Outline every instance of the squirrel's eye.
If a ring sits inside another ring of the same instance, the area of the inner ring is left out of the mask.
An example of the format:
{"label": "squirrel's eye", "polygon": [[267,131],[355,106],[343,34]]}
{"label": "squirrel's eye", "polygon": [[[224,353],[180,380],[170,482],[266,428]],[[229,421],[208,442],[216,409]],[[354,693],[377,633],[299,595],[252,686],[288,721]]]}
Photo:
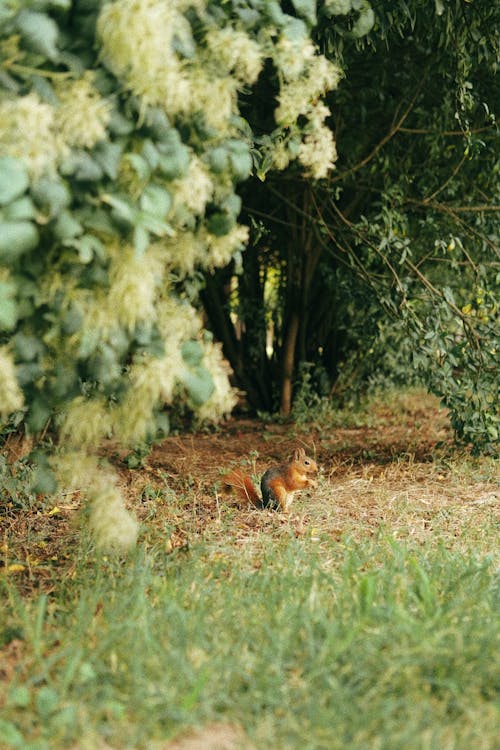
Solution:
{"label": "squirrel's eye", "polygon": [[304,460],[305,465],[310,465],[310,461],[306,459],[305,462]]}

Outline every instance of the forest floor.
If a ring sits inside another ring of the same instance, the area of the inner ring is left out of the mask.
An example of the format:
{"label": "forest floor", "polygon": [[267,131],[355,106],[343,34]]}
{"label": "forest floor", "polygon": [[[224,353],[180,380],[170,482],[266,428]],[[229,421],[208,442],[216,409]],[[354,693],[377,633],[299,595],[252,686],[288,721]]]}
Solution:
{"label": "forest floor", "polygon": [[[475,456],[454,446],[446,412],[433,397],[414,391],[378,398],[362,411],[319,418],[307,424],[234,418],[214,430],[169,436],[147,454],[122,454],[109,445],[105,454],[116,470],[129,507],[140,520],[139,547],[131,562],[99,556],[82,526],[80,493],[45,498],[21,491],[24,442],[12,436],[4,452],[17,478],[4,473],[0,511],[0,596],[5,595],[5,619],[0,625],[0,715],[0,733],[11,739],[0,748],[147,748],[151,750],[270,748],[452,747],[493,749],[497,714],[490,701],[495,664],[490,598],[499,561],[500,477],[497,459]],[[299,445],[320,464],[318,489],[297,494],[289,515],[251,508],[223,487],[222,476],[236,466],[250,474],[256,484],[267,467],[285,460]],[[400,724],[395,694],[403,707],[421,706],[407,726]],[[158,684],[158,673],[178,675],[159,695],[150,686]],[[372,682],[381,684],[377,699],[363,719]],[[342,705],[338,710],[322,698],[332,689]],[[439,653],[448,654],[446,666],[435,667]],[[336,636],[323,640],[333,627]]]}
{"label": "forest floor", "polygon": [[[446,410],[432,397],[418,390],[407,393],[391,393],[386,401],[378,399],[360,413],[342,414],[334,424],[300,424],[235,417],[214,430],[169,436],[154,446],[148,456],[118,453],[110,445],[105,453],[120,476],[120,484],[129,507],[142,523],[142,537],[147,545],[163,540],[167,550],[184,549],[202,539],[239,548],[259,544],[259,536],[308,535],[339,539],[346,534],[358,539],[375,534],[383,526],[396,538],[412,538],[425,543],[439,524],[439,533],[458,549],[461,536],[480,533],[485,517],[500,517],[499,463],[491,458],[476,459],[454,446]],[[31,498],[21,514],[12,501],[0,518],[0,570],[15,575],[23,590],[50,590],[66,575],[72,575],[74,544],[79,533],[80,497],[78,492],[53,499]],[[319,464],[319,489],[296,494],[289,515],[251,508],[222,484],[222,476],[237,466],[249,474],[258,488],[261,475],[269,466],[286,460],[295,447],[303,447]],[[25,451],[21,442],[13,439],[6,448],[11,462]]]}

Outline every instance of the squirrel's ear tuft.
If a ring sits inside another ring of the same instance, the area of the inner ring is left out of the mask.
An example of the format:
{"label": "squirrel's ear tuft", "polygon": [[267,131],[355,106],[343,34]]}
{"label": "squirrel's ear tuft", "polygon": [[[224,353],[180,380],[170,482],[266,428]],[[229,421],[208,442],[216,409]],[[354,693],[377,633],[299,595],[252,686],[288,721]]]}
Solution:
{"label": "squirrel's ear tuft", "polygon": [[302,461],[305,456],[305,450],[302,448],[298,448],[294,450],[293,456],[293,460],[296,461]]}

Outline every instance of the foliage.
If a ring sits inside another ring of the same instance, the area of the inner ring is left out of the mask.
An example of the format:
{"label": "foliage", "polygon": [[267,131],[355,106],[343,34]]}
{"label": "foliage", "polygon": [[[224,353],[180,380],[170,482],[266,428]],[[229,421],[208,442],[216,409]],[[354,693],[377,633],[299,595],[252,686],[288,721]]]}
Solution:
{"label": "foliage", "polygon": [[[227,272],[210,277],[207,309],[227,356],[254,406],[268,410],[291,407],[283,396],[285,378],[296,380],[303,362],[312,364],[319,394],[345,392],[358,380],[357,390],[392,369],[396,380],[421,378],[449,406],[457,437],[478,447],[490,447],[499,437],[497,366],[499,346],[498,139],[495,117],[499,6],[479,0],[473,3],[416,1],[411,3],[373,4],[373,25],[363,38],[354,33],[352,16],[338,17],[333,24],[324,14],[327,7],[351,4],[325,4],[314,33],[320,45],[345,71],[338,88],[328,99],[338,154],[335,172],[312,188],[290,168],[285,175],[270,173],[264,184],[252,179],[242,187],[244,215],[248,218],[252,237],[229,309],[239,319],[233,332],[230,317],[212,312],[226,304]],[[278,292],[269,296],[269,284]]]}
{"label": "foliage", "polygon": [[22,645],[23,667],[7,681],[1,722],[3,743],[6,748],[22,748],[34,742],[40,750],[70,746],[159,747],[185,727],[219,720],[242,723],[252,743],[260,748],[310,748],[420,747],[449,745],[464,750],[476,746],[494,750],[499,709],[494,704],[498,667],[495,639],[498,623],[498,592],[490,562],[473,554],[460,554],[437,543],[430,549],[415,542],[399,543],[383,536],[356,544],[347,537],[339,542],[323,539],[324,556],[313,541],[289,539],[255,556],[207,546],[166,556],[160,547],[139,550],[127,564],[79,557],[71,585],[60,586],[55,601],[42,594],[24,602],[12,584],[2,584],[5,612],[0,638]]}
{"label": "foliage", "polygon": [[[497,132],[490,106],[495,104],[495,76],[498,63],[498,37],[490,31],[499,21],[498,8],[479,2],[466,7],[461,3],[436,4],[436,18],[424,14],[426,3],[416,3],[411,13],[402,5],[387,11],[378,8],[377,29],[357,44],[366,53],[371,46],[370,65],[357,54],[344,59],[347,80],[336,110],[338,147],[351,155],[351,164],[342,165],[331,183],[342,187],[341,199],[324,214],[330,235],[338,239],[337,248],[356,264],[380,302],[381,314],[397,318],[412,350],[411,365],[449,408],[457,437],[480,448],[499,441],[498,384],[496,373],[499,345],[498,281],[499,277],[498,216],[499,209]],[[380,71],[387,95],[376,103],[367,91],[349,88],[354,79],[368,80],[375,70]],[[361,118],[372,140],[369,148],[352,137],[349,118]],[[394,53],[388,62],[383,43],[390,45]]]}
{"label": "foliage", "polygon": [[[281,169],[295,159],[310,176],[324,176],[335,160],[335,144],[324,119],[330,114],[321,97],[338,83],[339,69],[319,52],[309,33],[316,20],[315,2],[296,2],[286,14],[277,3],[140,0],[32,0],[10,0],[1,6],[0,58],[0,419],[24,408],[27,429],[36,435],[50,422],[60,435],[60,454],[46,467],[41,489],[52,490],[56,477],[76,488],[86,488],[103,545],[125,547],[135,538],[137,527],[124,510],[120,492],[110,472],[93,457],[101,441],[109,435],[124,443],[138,443],[166,427],[165,409],[182,402],[202,419],[218,419],[236,403],[220,348],[203,329],[196,305],[202,271],[225,265],[240,252],[249,232],[236,222],[242,204],[235,187],[255,169],[263,176],[270,168]],[[250,94],[264,66],[273,69],[278,103],[268,128],[255,135],[240,113],[238,93]]]}

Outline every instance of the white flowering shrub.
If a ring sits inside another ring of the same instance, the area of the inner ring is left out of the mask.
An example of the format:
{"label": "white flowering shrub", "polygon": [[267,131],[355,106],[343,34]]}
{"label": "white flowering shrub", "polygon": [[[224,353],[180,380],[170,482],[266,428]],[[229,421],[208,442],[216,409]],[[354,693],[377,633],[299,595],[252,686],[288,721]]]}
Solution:
{"label": "white flowering shrub", "polygon": [[[277,2],[186,0],[12,0],[0,8],[0,418],[5,423],[11,413],[24,408],[27,427],[35,435],[51,421],[61,438],[50,466],[60,481],[84,491],[92,504],[91,521],[98,541],[108,547],[124,548],[135,539],[137,528],[125,510],[115,481],[94,457],[101,442],[109,437],[129,445],[155,435],[157,414],[180,398],[202,420],[216,420],[231,410],[236,400],[221,351],[203,331],[196,296],[201,271],[225,265],[244,247],[249,232],[237,222],[242,203],[234,189],[255,170],[263,177],[268,169],[282,169],[292,162],[313,178],[324,178],[336,161],[335,141],[325,123],[330,112],[322,97],[336,86],[340,71],[318,51],[310,36],[317,12],[314,0],[292,2],[286,14]],[[276,100],[263,102],[275,118],[271,129],[256,136],[240,113],[239,96],[249,97],[266,64],[277,84]],[[40,474],[40,489],[53,489],[53,479],[46,470]]]}

